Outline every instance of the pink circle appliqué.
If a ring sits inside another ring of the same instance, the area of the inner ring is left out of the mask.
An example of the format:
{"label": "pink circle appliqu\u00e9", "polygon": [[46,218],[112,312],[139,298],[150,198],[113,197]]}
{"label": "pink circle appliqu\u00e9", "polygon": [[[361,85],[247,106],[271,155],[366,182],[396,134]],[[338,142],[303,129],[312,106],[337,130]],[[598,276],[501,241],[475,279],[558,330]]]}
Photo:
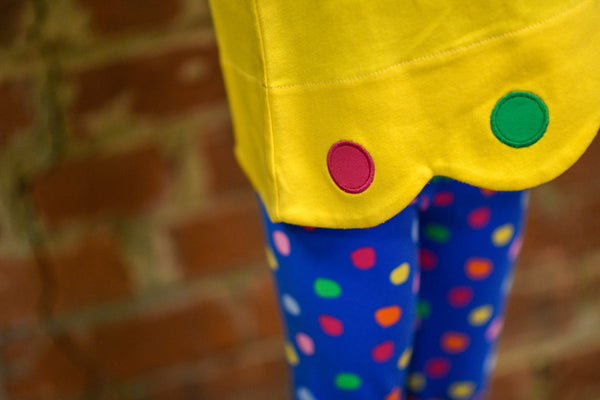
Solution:
{"label": "pink circle appliqu\u00e9", "polygon": [[332,146],[329,151],[327,157],[327,164],[330,175],[338,187],[348,193],[356,194],[365,191],[371,184],[374,178],[375,169],[372,157],[365,148],[358,144],[350,141],[339,141]]}

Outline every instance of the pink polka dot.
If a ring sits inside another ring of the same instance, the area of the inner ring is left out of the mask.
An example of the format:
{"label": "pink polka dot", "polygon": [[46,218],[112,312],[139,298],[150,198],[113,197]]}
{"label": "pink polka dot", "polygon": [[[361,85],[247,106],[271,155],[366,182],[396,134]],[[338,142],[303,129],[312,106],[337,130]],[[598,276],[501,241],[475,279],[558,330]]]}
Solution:
{"label": "pink polka dot", "polygon": [[422,195],[420,196],[420,200],[419,209],[422,211],[426,211],[429,207],[429,202],[430,204],[429,197],[426,195]]}
{"label": "pink polka dot", "polygon": [[504,322],[502,317],[496,317],[490,324],[487,329],[485,334],[486,340],[490,341],[488,342],[493,342],[499,337],[503,327],[503,322]]}
{"label": "pink polka dot", "polygon": [[413,280],[412,291],[413,289],[413,294],[417,294],[419,292],[420,286],[420,273],[418,269],[417,269],[414,276]]}
{"label": "pink polka dot", "polygon": [[296,334],[296,342],[298,346],[298,347],[303,353],[307,355],[311,355],[314,354],[314,342],[311,337],[303,333],[300,333]]}
{"label": "pink polka dot", "polygon": [[327,335],[334,336],[339,336],[343,333],[344,329],[342,322],[338,319],[334,317],[327,315],[321,315],[317,318],[322,329]]}
{"label": "pink polka dot", "polygon": [[273,232],[273,240],[275,247],[280,254],[284,256],[288,256],[291,252],[290,242],[288,236],[283,232],[278,230]]}
{"label": "pink polka dot", "polygon": [[316,230],[317,228],[315,227],[305,226],[302,228],[306,231],[311,232]]}
{"label": "pink polka dot", "polygon": [[522,237],[520,236],[516,238],[515,238],[509,248],[508,253],[509,260],[512,262],[516,261],[520,253],[522,246]]}
{"label": "pink polka dot", "polygon": [[372,268],[375,264],[376,258],[376,254],[375,250],[371,247],[363,247],[353,251],[351,254],[351,259],[354,266],[360,269],[367,269]]}
{"label": "pink polka dot", "polygon": [[389,360],[393,355],[395,346],[393,341],[386,341],[376,346],[372,351],[372,357],[374,361],[379,362],[385,362]]}
{"label": "pink polka dot", "polygon": [[469,304],[473,297],[473,291],[470,287],[464,286],[456,287],[451,289],[448,293],[448,301],[450,305],[457,308],[464,307]]}
{"label": "pink polka dot", "polygon": [[491,213],[489,207],[481,207],[472,211],[468,216],[468,224],[474,229],[480,229],[485,227],[489,223]]}
{"label": "pink polka dot", "polygon": [[419,261],[421,269],[426,270],[426,271],[431,270],[435,268],[437,264],[437,257],[432,251],[422,248],[419,251]]}
{"label": "pink polka dot", "polygon": [[446,207],[452,204],[454,200],[454,196],[452,192],[438,192],[433,198],[433,204],[438,207]]}
{"label": "pink polka dot", "polygon": [[330,149],[328,153],[327,160],[328,169],[331,177],[338,187],[346,192],[355,194],[365,191],[371,184],[374,178],[374,174],[375,170],[373,161],[369,153],[360,145],[356,143],[348,141],[341,141],[334,144]]}
{"label": "pink polka dot", "polygon": [[441,378],[445,376],[449,373],[450,369],[450,362],[448,359],[439,357],[441,358],[433,358],[427,361],[425,367],[425,371],[427,375],[431,378]]}

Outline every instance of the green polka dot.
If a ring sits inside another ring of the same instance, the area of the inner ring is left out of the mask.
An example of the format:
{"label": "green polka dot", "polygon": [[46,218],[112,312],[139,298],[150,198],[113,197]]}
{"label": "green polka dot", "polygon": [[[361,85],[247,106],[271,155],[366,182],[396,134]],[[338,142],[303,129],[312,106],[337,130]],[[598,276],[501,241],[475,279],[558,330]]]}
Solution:
{"label": "green polka dot", "polygon": [[323,278],[318,278],[314,284],[314,289],[317,295],[324,298],[338,298],[341,294],[341,288],[338,283],[332,280],[327,279]]}
{"label": "green polka dot", "polygon": [[430,182],[432,183],[447,182],[451,181],[451,179],[447,177],[443,176],[435,176],[431,178]]}
{"label": "green polka dot", "polygon": [[450,230],[441,225],[435,224],[430,224],[424,227],[424,234],[426,238],[432,241],[440,243],[445,243],[449,241],[451,236]]}
{"label": "green polka dot", "polygon": [[422,319],[428,318],[431,313],[431,308],[430,304],[423,300],[419,300],[418,304],[417,305],[417,315]]}
{"label": "green polka dot", "polygon": [[549,123],[548,109],[542,99],[532,93],[520,91],[513,91],[501,98],[496,105],[492,113],[491,120],[491,125],[494,135],[502,142],[512,147],[516,148],[527,147],[537,142],[545,133]]}
{"label": "green polka dot", "polygon": [[362,381],[358,375],[349,373],[341,373],[336,376],[335,381],[336,386],[340,389],[345,390],[355,390],[361,387]]}

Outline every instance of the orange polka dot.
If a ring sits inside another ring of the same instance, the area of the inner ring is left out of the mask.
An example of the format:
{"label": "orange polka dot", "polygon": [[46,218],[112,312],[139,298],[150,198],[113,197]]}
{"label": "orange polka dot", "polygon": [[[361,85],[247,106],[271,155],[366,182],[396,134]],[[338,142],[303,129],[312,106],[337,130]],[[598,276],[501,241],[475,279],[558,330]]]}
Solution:
{"label": "orange polka dot", "polygon": [[491,260],[487,259],[479,258],[472,258],[466,261],[465,267],[467,276],[471,279],[476,280],[481,280],[487,278],[491,273],[493,269],[493,265]]}
{"label": "orange polka dot", "polygon": [[385,398],[385,400],[401,400],[401,389],[399,388],[394,388]]}
{"label": "orange polka dot", "polygon": [[469,337],[465,334],[457,332],[447,332],[442,336],[441,343],[441,348],[448,353],[455,354],[463,352],[468,348],[470,341]]}
{"label": "orange polka dot", "polygon": [[375,319],[380,326],[384,327],[388,327],[396,324],[399,320],[402,314],[402,309],[398,306],[391,306],[385,307],[378,309],[375,313]]}

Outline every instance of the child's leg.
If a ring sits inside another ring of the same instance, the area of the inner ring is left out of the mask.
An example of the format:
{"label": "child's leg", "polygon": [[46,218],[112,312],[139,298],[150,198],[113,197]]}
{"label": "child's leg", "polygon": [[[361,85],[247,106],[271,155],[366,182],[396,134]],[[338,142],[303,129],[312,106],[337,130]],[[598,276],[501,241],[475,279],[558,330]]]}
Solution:
{"label": "child's leg", "polygon": [[418,400],[459,399],[484,399],[488,374],[493,370],[496,342],[502,326],[505,298],[509,290],[513,265],[519,252],[528,192],[491,192],[447,179],[442,179],[431,185],[429,207],[420,214],[420,253],[421,273],[417,327],[413,357],[407,382],[410,393]]}
{"label": "child's leg", "polygon": [[413,205],[387,222],[371,229],[313,229],[281,223],[271,223],[263,211],[268,244],[267,248],[286,333],[286,355],[292,371],[294,398],[298,400],[330,400],[334,399],[379,400],[398,400],[404,398],[403,385],[409,358],[405,350],[411,346],[415,315],[417,260],[416,244],[418,237],[417,211]]}

